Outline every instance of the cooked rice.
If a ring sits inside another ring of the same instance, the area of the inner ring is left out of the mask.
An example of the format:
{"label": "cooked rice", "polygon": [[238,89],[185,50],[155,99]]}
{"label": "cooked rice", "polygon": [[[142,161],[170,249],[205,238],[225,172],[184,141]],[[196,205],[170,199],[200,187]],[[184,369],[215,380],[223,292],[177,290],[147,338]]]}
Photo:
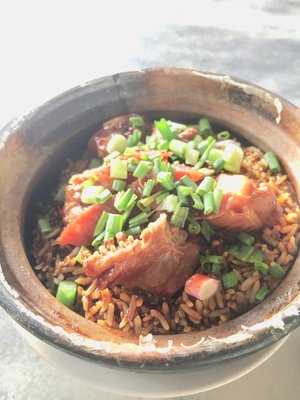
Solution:
{"label": "cooked rice", "polygon": [[[132,332],[138,335],[145,335],[149,333],[158,334],[190,332],[196,330],[203,330],[223,323],[248,310],[255,305],[255,297],[261,287],[266,287],[273,290],[281,280],[257,272],[252,264],[235,260],[223,247],[224,238],[221,234],[206,246],[216,254],[223,255],[227,269],[233,269],[239,274],[240,284],[234,289],[226,289],[222,287],[209,301],[201,301],[190,296],[183,291],[172,298],[161,298],[139,290],[131,290],[118,286],[101,290],[97,286],[97,279],[92,279],[84,275],[81,265],[77,263],[75,258],[80,248],[67,248],[61,249],[56,245],[55,240],[61,229],[59,210],[54,207],[50,210],[53,224],[57,227],[45,241],[37,230],[33,245],[33,254],[36,264],[34,268],[37,275],[47,288],[53,292],[56,284],[65,279],[74,280],[78,286],[76,309],[84,317],[101,325]],[[245,154],[241,172],[251,178],[267,183],[276,196],[283,210],[283,214],[279,222],[272,227],[266,227],[260,234],[256,235],[256,243],[255,247],[263,252],[268,264],[275,261],[281,264],[286,270],[292,265],[300,238],[299,225],[299,210],[294,192],[286,174],[270,175],[265,161],[260,150],[252,146],[245,149]],[[111,243],[106,243],[99,248],[99,254],[104,254],[115,245]],[[126,241],[133,241],[132,237],[127,238],[122,232],[117,238],[120,246]],[[80,170],[87,166],[83,163],[77,163],[75,167]],[[64,178],[74,172],[69,165],[69,170],[65,173]],[[197,272],[203,272],[200,266]]]}

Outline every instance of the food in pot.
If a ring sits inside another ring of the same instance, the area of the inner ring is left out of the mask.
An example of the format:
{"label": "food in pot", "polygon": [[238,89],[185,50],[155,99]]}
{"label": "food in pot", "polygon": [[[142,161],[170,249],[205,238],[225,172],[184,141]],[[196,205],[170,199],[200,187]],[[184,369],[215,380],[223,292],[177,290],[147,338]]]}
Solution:
{"label": "food in pot", "polygon": [[265,299],[284,277],[295,257],[299,238],[299,209],[292,186],[276,155],[259,149],[241,141],[226,130],[215,130],[207,118],[201,118],[198,124],[192,125],[170,121],[164,118],[151,122],[145,116],[132,114],[119,117],[106,122],[91,138],[81,160],[71,162],[62,173],[60,188],[39,211],[32,249],[37,276],[59,301],[95,323],[139,335],[189,332],[206,329],[225,322],[246,311]]}

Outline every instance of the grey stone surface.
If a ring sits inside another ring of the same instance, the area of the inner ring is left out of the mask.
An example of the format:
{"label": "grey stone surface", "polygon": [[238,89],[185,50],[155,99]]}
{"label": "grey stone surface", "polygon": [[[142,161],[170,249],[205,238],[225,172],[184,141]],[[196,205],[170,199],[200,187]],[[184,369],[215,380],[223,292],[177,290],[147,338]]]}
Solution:
{"label": "grey stone surface", "polygon": [[[0,100],[5,118],[9,118],[22,109],[23,105],[32,105],[63,90],[79,81],[119,70],[159,66],[171,66],[188,67],[233,75],[256,83],[276,92],[300,105],[300,40],[297,20],[300,16],[300,1],[271,0],[242,2],[220,0],[211,2],[212,7],[220,6],[216,24],[212,15],[204,15],[209,2],[162,2],[145,5],[148,13],[138,14],[119,30],[118,37],[112,34],[118,30],[118,24],[108,23],[106,34],[99,41],[88,32],[104,34],[104,29],[101,25],[106,18],[106,13],[100,11],[95,20],[95,13],[88,4],[80,24],[72,25],[68,7],[63,8],[63,16],[72,28],[71,34],[59,18],[64,2],[60,2],[56,12],[52,12],[48,4],[44,6],[52,17],[58,16],[55,24],[45,22],[43,10],[39,9],[41,20],[33,34],[26,36],[26,27],[36,24],[35,14],[36,8],[31,4],[24,21],[22,13],[18,13],[21,26],[16,39],[8,35],[9,29],[0,31],[0,45],[5,59],[14,62],[1,64],[4,73],[0,74]],[[9,318],[0,309],[0,400],[77,400],[82,399],[97,400],[102,398],[120,400],[121,396],[104,394],[62,375],[33,352],[17,334]],[[289,340],[278,353],[258,369],[240,380],[224,387],[204,394],[192,396],[191,399],[215,400],[220,398],[249,400],[255,398],[269,400],[296,399],[300,395],[300,332],[295,332]],[[19,60],[9,46],[17,46],[23,56],[20,69],[15,67]],[[44,35],[47,49],[35,42],[38,35]],[[90,19],[99,23],[96,30],[90,31]],[[147,26],[151,19],[159,21],[160,26]],[[183,25],[179,11],[186,11],[184,4],[190,7],[187,14],[182,14]],[[7,78],[16,82],[8,91]],[[179,25],[161,25],[164,20]],[[8,18],[15,18],[12,8]],[[112,3],[109,11],[115,11]],[[27,72],[22,76],[22,68]],[[41,68],[41,76],[36,72]],[[73,34],[77,42],[72,41]],[[89,47],[89,41],[94,45]]]}

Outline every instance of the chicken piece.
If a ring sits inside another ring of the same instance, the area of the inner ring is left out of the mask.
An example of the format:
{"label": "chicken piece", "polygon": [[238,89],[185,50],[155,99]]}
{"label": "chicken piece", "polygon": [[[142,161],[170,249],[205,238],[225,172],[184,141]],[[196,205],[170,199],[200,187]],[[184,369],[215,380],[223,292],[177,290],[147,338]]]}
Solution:
{"label": "chicken piece", "polygon": [[[98,154],[101,157],[105,157],[108,153],[106,147],[112,135],[116,133],[123,134],[127,137],[132,133],[132,128],[129,123],[129,118],[135,114],[126,114],[128,115],[123,115],[112,119],[104,123],[100,129],[92,136],[89,142],[88,146],[90,153],[94,155]],[[145,121],[145,126],[142,128],[147,128],[147,124]]]}
{"label": "chicken piece", "polygon": [[168,222],[165,214],[161,214],[159,218],[148,226],[142,233],[140,239],[136,239],[125,247],[120,247],[115,251],[103,256],[96,253],[89,257],[84,264],[84,270],[87,276],[98,277],[98,285],[102,288],[116,284],[120,284],[130,288],[140,288],[151,292],[158,295],[164,295],[169,296],[173,294],[183,286],[187,278],[191,276],[197,263],[199,252],[199,246],[195,243],[191,242],[187,242],[187,234],[183,231],[176,228],[171,228]]}
{"label": "chicken piece", "polygon": [[251,231],[260,229],[264,226],[269,225],[273,225],[278,221],[281,211],[274,194],[267,186],[262,188],[257,186],[256,182],[243,175],[234,175],[220,174],[217,179],[217,187],[223,191],[223,196],[219,212],[208,216],[207,219],[210,223],[221,228],[234,231]]}

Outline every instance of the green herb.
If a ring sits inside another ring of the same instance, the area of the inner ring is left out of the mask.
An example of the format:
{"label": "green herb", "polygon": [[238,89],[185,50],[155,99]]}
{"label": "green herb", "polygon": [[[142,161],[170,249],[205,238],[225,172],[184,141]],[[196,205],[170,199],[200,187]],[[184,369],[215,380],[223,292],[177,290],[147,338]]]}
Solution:
{"label": "green herb", "polygon": [[185,207],[180,207],[182,206],[178,205],[175,210],[171,218],[171,223],[176,226],[180,228],[183,228],[185,224],[189,212],[189,208]]}
{"label": "green herb", "polygon": [[131,126],[136,127],[140,127],[145,125],[145,123],[143,117],[139,115],[137,115],[129,117],[129,122]]}
{"label": "green herb", "polygon": [[142,133],[139,129],[134,129],[134,130],[130,136],[128,138],[128,147],[130,148],[135,146],[139,143],[141,139]]}
{"label": "green herb", "polygon": [[122,180],[119,180],[115,179],[112,184],[112,189],[117,192],[123,191],[124,190],[126,186],[126,182]]}
{"label": "green herb", "polygon": [[209,120],[206,118],[201,118],[199,121],[198,127],[200,134],[204,137],[208,136],[208,135],[212,134],[212,129]]}
{"label": "green herb", "polygon": [[166,172],[162,171],[157,174],[157,180],[165,189],[170,190],[174,189],[175,185],[173,180],[172,173],[170,172]]}
{"label": "green herb", "polygon": [[269,289],[265,287],[262,287],[257,293],[255,298],[256,298],[257,301],[263,301],[268,294],[269,294]]}
{"label": "green herb", "polygon": [[222,275],[222,281],[225,288],[227,289],[236,287],[239,281],[239,279],[237,274],[235,271],[231,271],[231,272],[226,273]]}
{"label": "green herb", "polygon": [[173,139],[174,139],[175,135],[174,133],[169,126],[167,122],[164,118],[163,118],[158,121],[155,121],[155,126],[158,130],[163,138],[165,140],[169,142]]}
{"label": "green herb", "polygon": [[278,279],[282,278],[285,274],[285,271],[281,265],[275,262],[272,262],[270,266],[269,271],[271,276]]}
{"label": "green herb", "polygon": [[267,152],[266,154],[265,152],[264,159],[267,161],[268,165],[269,168],[272,174],[275,174],[281,172],[281,167],[279,162],[275,154],[271,152]]}
{"label": "green herb", "polygon": [[226,140],[230,139],[230,132],[226,131],[223,131],[217,134],[217,139],[220,140]]}
{"label": "green herb", "polygon": [[61,303],[70,308],[73,306],[76,300],[77,292],[77,286],[75,282],[64,280],[66,281],[62,281],[59,283],[56,295],[56,299]]}
{"label": "green herb", "polygon": [[133,176],[140,179],[144,178],[151,170],[153,166],[151,162],[147,161],[140,161],[133,173]]}
{"label": "green herb", "polygon": [[108,152],[111,153],[115,151],[120,152],[118,153],[123,153],[127,146],[128,145],[127,140],[123,135],[119,134],[113,134],[106,146]]}
{"label": "green herb", "polygon": [[110,175],[112,178],[121,179],[127,179],[127,161],[125,160],[117,159],[113,159],[112,161],[111,159],[110,171]]}
{"label": "green herb", "polygon": [[94,237],[97,236],[104,231],[108,217],[108,213],[105,211],[104,210],[101,214],[100,218],[99,218],[94,231]]}

